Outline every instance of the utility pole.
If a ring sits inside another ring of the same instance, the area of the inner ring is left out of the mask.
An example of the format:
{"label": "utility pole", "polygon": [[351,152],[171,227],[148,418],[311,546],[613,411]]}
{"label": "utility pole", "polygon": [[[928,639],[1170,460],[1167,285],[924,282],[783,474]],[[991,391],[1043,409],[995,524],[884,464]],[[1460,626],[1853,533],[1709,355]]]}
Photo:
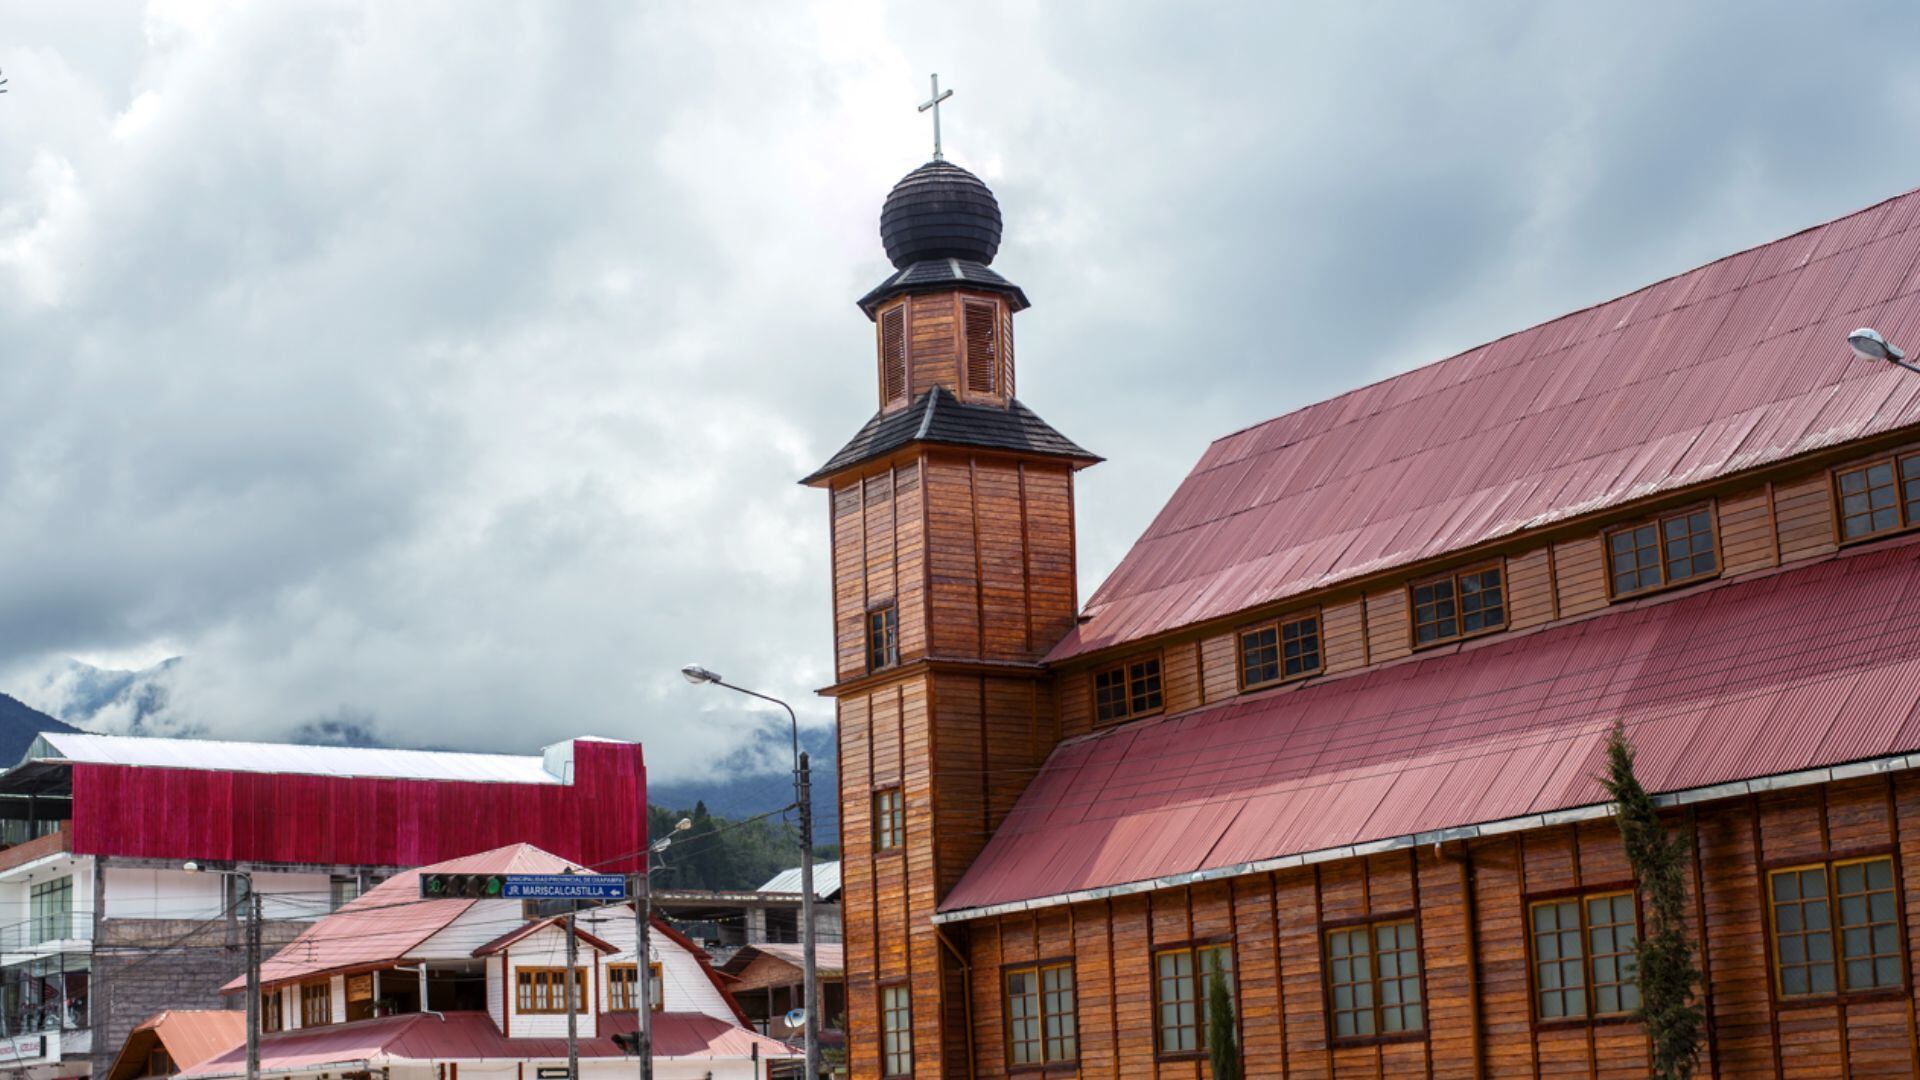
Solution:
{"label": "utility pole", "polygon": [[245,883],[247,894],[246,958],[247,962],[246,1006],[246,1080],[260,1080],[261,976],[262,906],[258,894],[253,887],[251,874],[237,879]]}
{"label": "utility pole", "polygon": [[635,909],[637,921],[636,971],[637,1051],[639,1059],[640,1080],[653,1080],[652,1053],[652,1001],[650,930],[651,908],[651,889],[650,884],[651,850],[642,857],[648,861],[643,871],[635,876]]}
{"label": "utility pole", "polygon": [[820,1068],[819,1028],[821,1003],[819,999],[816,963],[815,892],[813,878],[813,827],[810,785],[810,754],[801,751],[798,755],[797,786],[801,857],[803,966],[804,1000],[804,1043],[807,1080],[817,1080]]}
{"label": "utility pole", "polygon": [[567,949],[567,969],[563,985],[567,1003],[567,1047],[569,1080],[580,1080],[579,1067],[577,1019],[579,1001],[576,996],[578,981],[578,942],[576,930],[576,912],[570,909],[566,917]]}

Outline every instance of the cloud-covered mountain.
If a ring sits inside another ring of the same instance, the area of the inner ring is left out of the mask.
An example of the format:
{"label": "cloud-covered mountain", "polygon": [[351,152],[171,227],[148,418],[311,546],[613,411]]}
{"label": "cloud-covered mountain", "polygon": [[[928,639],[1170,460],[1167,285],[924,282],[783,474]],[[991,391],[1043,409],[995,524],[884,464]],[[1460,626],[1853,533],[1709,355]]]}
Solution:
{"label": "cloud-covered mountain", "polygon": [[175,657],[146,668],[135,670],[101,668],[70,657],[41,671],[37,676],[9,688],[39,711],[80,729],[104,733],[175,736],[201,734],[201,726],[169,711],[170,685],[181,669],[183,658]]}
{"label": "cloud-covered mountain", "polygon": [[76,729],[23,703],[7,694],[0,693],[0,768],[10,767],[21,759],[36,735],[44,731],[72,731]]}

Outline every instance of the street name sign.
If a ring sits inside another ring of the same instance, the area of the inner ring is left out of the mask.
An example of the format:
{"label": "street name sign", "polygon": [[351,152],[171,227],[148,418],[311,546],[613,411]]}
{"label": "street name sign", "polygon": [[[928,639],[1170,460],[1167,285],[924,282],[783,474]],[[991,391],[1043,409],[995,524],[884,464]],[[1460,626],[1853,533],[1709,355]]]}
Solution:
{"label": "street name sign", "polygon": [[628,896],[628,879],[623,875],[591,874],[510,874],[505,876],[501,893],[503,899],[625,900]]}

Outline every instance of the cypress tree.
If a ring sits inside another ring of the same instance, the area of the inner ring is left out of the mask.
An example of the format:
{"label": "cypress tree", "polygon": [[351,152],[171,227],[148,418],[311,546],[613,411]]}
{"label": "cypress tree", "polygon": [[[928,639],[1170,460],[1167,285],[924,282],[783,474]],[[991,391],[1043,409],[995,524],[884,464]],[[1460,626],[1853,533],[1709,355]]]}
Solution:
{"label": "cypress tree", "polygon": [[1206,1039],[1213,1080],[1241,1080],[1240,1060],[1236,1037],[1233,1003],[1222,971],[1216,967],[1209,976],[1208,989]]}
{"label": "cypress tree", "polygon": [[1608,775],[1601,781],[1615,802],[1614,811],[1641,903],[1647,930],[1637,946],[1637,974],[1641,1003],[1635,1016],[1647,1032],[1651,1046],[1653,1075],[1661,1080],[1690,1080],[1699,1061],[1705,1018],[1695,992],[1701,980],[1685,925],[1687,844],[1683,838],[1669,835],[1653,800],[1636,777],[1634,749],[1617,719],[1607,743]]}

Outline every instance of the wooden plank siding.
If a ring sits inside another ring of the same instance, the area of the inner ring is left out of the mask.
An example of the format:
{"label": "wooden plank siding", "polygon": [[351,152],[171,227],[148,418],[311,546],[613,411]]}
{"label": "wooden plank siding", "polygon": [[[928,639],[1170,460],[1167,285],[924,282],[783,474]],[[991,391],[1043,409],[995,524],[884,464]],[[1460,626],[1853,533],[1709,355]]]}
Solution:
{"label": "wooden plank siding", "polygon": [[[1070,959],[1074,965],[1079,1062],[1046,1070],[1048,1076],[1198,1080],[1208,1073],[1193,1060],[1156,1056],[1151,954],[1159,946],[1227,940],[1234,948],[1241,1045],[1248,1076],[1339,1078],[1645,1077],[1649,1063],[1645,1034],[1627,1020],[1541,1022],[1534,1020],[1526,911],[1535,898],[1615,891],[1631,879],[1616,827],[1608,820],[1369,856],[985,919],[971,925],[976,1076],[1005,1076],[1006,1021],[999,973],[1008,963]],[[1765,869],[1787,863],[1893,852],[1901,879],[1905,943],[1920,931],[1920,777],[1900,773],[1845,781],[1756,801],[1742,796],[1670,814],[1669,825],[1699,856],[1689,880],[1688,909],[1705,913],[1687,926],[1711,978],[1704,988],[1712,1035],[1698,1077],[1917,1077],[1913,1022],[1920,965],[1908,947],[1908,986],[1848,999],[1777,1005],[1769,988],[1771,945],[1761,901]],[[1412,1038],[1342,1044],[1328,1036],[1322,946],[1328,927],[1410,915],[1417,919],[1428,1028]]]}

